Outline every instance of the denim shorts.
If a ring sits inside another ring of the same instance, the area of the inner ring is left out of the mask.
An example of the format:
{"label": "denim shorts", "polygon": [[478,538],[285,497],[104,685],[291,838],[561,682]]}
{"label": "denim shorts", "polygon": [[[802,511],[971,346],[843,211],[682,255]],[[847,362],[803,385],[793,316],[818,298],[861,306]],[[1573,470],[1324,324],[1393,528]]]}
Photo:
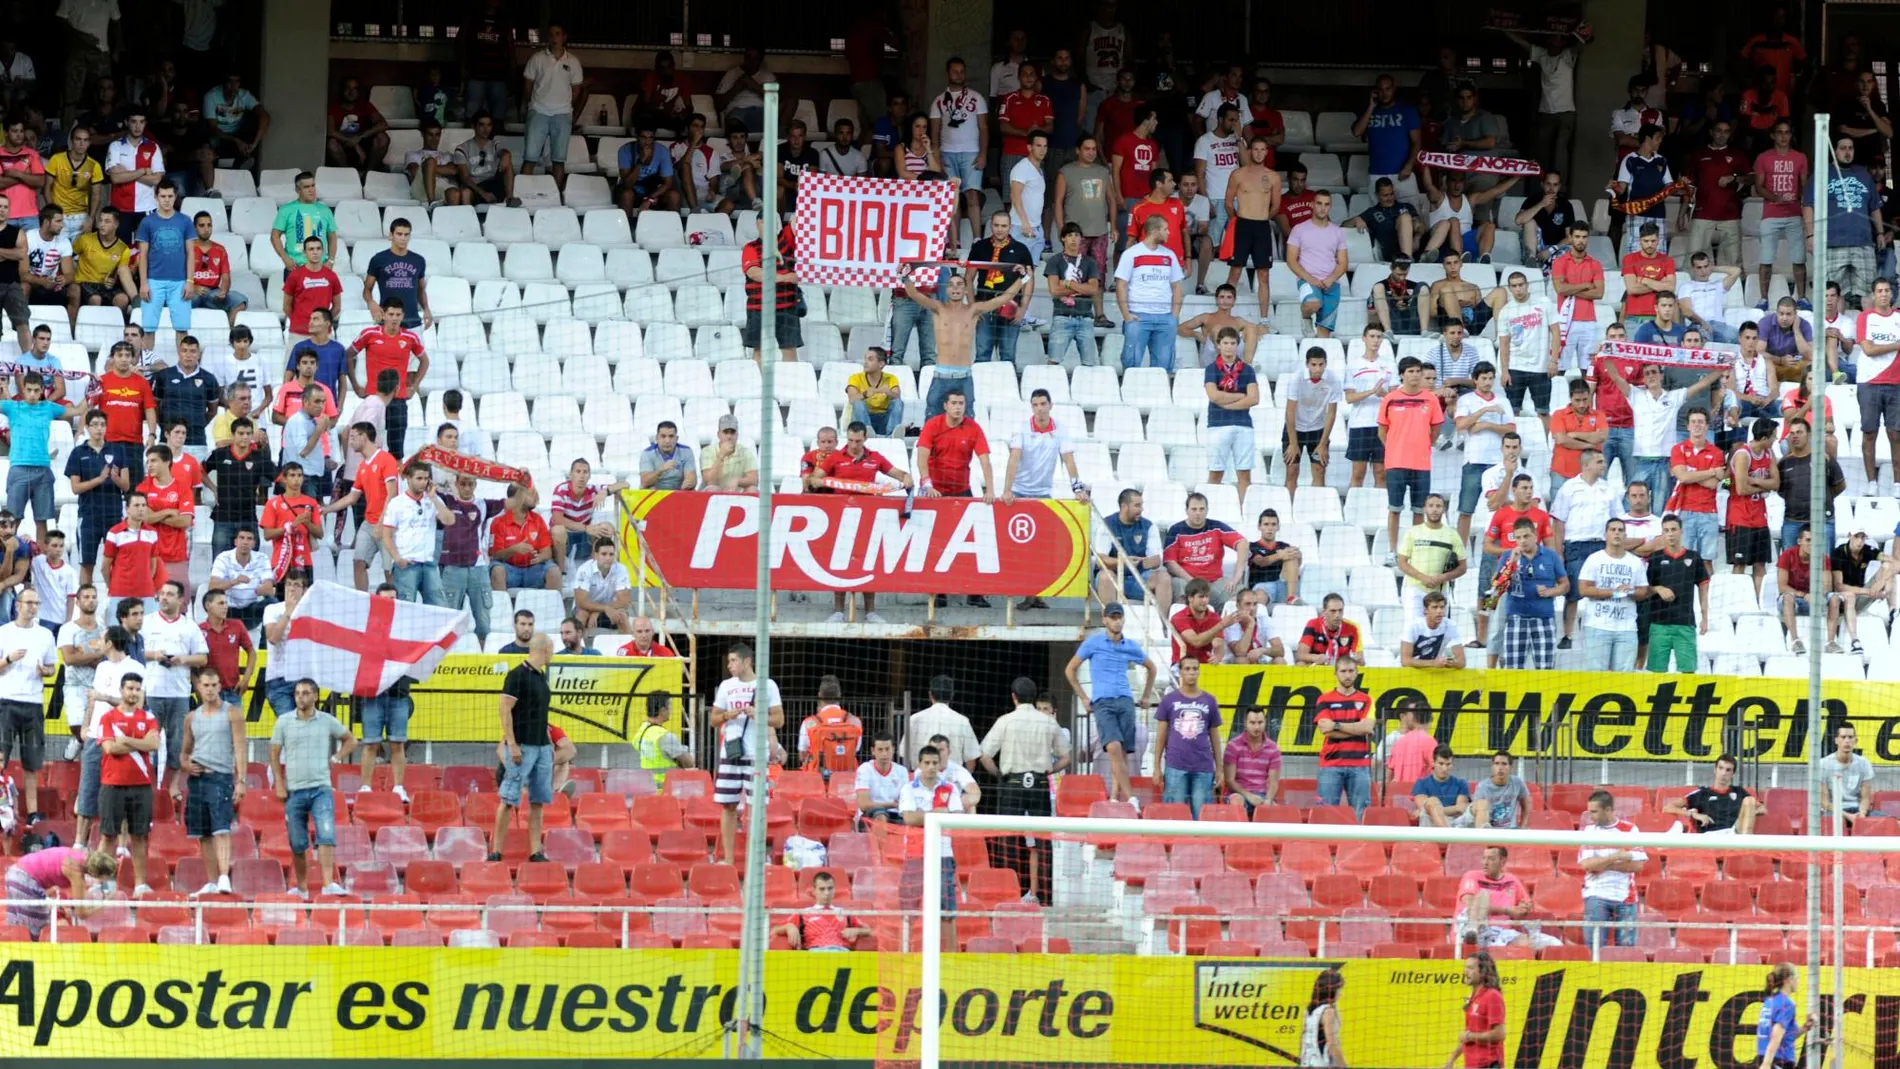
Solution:
{"label": "denim shorts", "polygon": [[573,117],[571,113],[548,115],[531,109],[527,115],[526,132],[523,155],[526,162],[546,162],[551,158],[554,163],[565,165],[573,129]]}
{"label": "denim shorts", "polygon": [[1120,743],[1125,753],[1133,752],[1136,735],[1136,713],[1133,697],[1110,697],[1097,699],[1090,706],[1097,738],[1104,747],[1110,743]]}
{"label": "denim shorts", "polygon": [[551,804],[553,793],[552,787],[553,745],[521,746],[521,761],[517,763],[504,763],[504,775],[498,791],[501,799],[509,807],[517,807],[521,804],[524,785],[526,786],[528,803],[534,805]]}
{"label": "denim shorts", "polygon": [[247,305],[248,301],[244,294],[234,291],[228,291],[222,299],[213,291],[204,291],[192,300],[192,308],[214,310],[227,312]]}
{"label": "denim shorts", "polygon": [[1402,512],[1406,503],[1407,489],[1411,492],[1411,506],[1414,511],[1422,511],[1425,499],[1431,491],[1432,472],[1428,470],[1398,469],[1387,466],[1386,472],[1386,484],[1389,512],[1395,513]]}
{"label": "denim shorts", "polygon": [[413,700],[408,697],[383,696],[360,699],[360,717],[362,742],[366,745],[386,740],[392,743],[407,742],[409,720],[413,710]]}
{"label": "denim shorts", "polygon": [[1474,515],[1482,496],[1482,481],[1484,472],[1488,469],[1489,465],[1481,463],[1465,463],[1461,470],[1461,485],[1458,506],[1459,514],[1466,516]]}
{"label": "denim shorts", "polygon": [[204,772],[188,780],[185,813],[187,838],[200,839],[207,836],[228,835],[234,822],[234,803],[233,799],[235,778],[233,773]]}
{"label": "denim shorts", "polygon": [[[919,859],[909,859],[904,862],[899,879],[899,908],[905,910],[917,910],[921,908],[924,884],[923,861]],[[940,910],[947,916],[955,913],[957,906],[957,891],[956,864],[954,858],[945,855],[941,860]]]}
{"label": "denim shorts", "polygon": [[335,847],[335,821],[333,789],[327,785],[290,791],[285,804],[285,811],[289,844],[294,853],[305,853],[310,847],[310,824],[315,824],[315,845],[319,847]]}
{"label": "denim shorts", "polygon": [[57,517],[54,508],[54,477],[50,466],[22,466],[10,467],[6,481],[6,508],[16,516],[24,518],[24,508],[30,504],[34,517],[49,524]]}
{"label": "denim shorts", "polygon": [[976,154],[943,152],[942,158],[947,176],[958,180],[960,193],[982,192],[982,174],[975,164]]}
{"label": "denim shorts", "polygon": [[1764,266],[1775,264],[1782,242],[1787,243],[1790,265],[1800,265],[1805,263],[1804,223],[1800,216],[1761,219],[1759,230],[1759,263]]}
{"label": "denim shorts", "polygon": [[550,562],[545,561],[523,568],[503,563],[499,565],[505,570],[505,586],[509,589],[539,589],[543,587],[547,570]]}

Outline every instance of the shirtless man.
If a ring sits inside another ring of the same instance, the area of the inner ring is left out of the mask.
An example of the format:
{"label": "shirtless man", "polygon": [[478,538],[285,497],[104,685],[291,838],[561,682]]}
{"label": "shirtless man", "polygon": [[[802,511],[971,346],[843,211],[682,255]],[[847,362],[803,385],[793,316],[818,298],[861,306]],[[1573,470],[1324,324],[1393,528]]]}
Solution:
{"label": "shirtless man", "polygon": [[[1228,286],[1236,286],[1250,260],[1254,271],[1261,319],[1265,322],[1270,316],[1269,274],[1275,243],[1273,219],[1280,207],[1281,181],[1277,172],[1266,164],[1272,150],[1266,137],[1256,136],[1249,141],[1246,159],[1242,166],[1230,176],[1226,194],[1226,210],[1234,229]],[[1252,353],[1252,343],[1243,328],[1244,352]],[[1218,332],[1216,328],[1209,331],[1209,337]]]}
{"label": "shirtless man", "polygon": [[1445,277],[1429,287],[1430,315],[1428,322],[1444,318],[1454,318],[1463,321],[1470,335],[1478,335],[1485,329],[1495,311],[1478,286],[1461,278],[1464,255],[1460,249],[1446,249],[1442,262]]}
{"label": "shirtless man", "polygon": [[1222,329],[1231,327],[1240,333],[1242,342],[1241,352],[1243,360],[1250,363],[1259,337],[1271,331],[1271,327],[1246,321],[1232,314],[1237,298],[1237,292],[1233,283],[1218,285],[1215,292],[1216,310],[1195,316],[1179,324],[1178,336],[1196,339],[1199,344],[1203,367],[1213,363],[1217,339]]}
{"label": "shirtless man", "polygon": [[961,273],[952,273],[947,284],[947,300],[941,301],[916,289],[908,272],[903,279],[906,297],[930,312],[937,345],[937,359],[923,419],[927,420],[943,412],[945,395],[954,389],[964,394],[973,412],[976,399],[972,374],[974,326],[979,317],[1012,302],[1031,277],[1022,265],[1006,265],[1017,272],[1017,278],[1010,286],[989,300],[972,303],[969,284]]}

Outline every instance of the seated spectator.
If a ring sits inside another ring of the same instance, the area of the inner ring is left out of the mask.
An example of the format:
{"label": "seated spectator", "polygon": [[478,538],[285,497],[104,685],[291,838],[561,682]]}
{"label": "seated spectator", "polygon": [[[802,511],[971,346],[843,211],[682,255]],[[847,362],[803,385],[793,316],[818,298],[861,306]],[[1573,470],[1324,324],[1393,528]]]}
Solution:
{"label": "seated spectator", "polygon": [[856,143],[855,127],[851,119],[840,117],[834,122],[832,142],[830,146],[818,152],[819,168],[822,173],[846,176],[870,176],[870,163]]}
{"label": "seated spectator", "polygon": [[510,483],[504,511],[490,522],[491,581],[494,590],[537,589],[560,590],[562,565],[554,558],[551,535],[547,523],[533,509],[539,498],[531,487]]}
{"label": "seated spectator", "polygon": [[246,525],[235,532],[233,548],[222,552],[213,560],[207,586],[208,590],[226,595],[231,617],[251,628],[260,627],[265,607],[277,598],[274,571],[268,558],[257,552],[257,533]]}
{"label": "seated spectator", "polygon": [[1241,590],[1230,613],[1238,619],[1223,630],[1222,639],[1227,647],[1223,663],[1254,664],[1281,664],[1284,652],[1280,639],[1272,633],[1270,608],[1265,602],[1265,595],[1252,587]]}
{"label": "seated spectator", "polygon": [[1697,788],[1685,796],[1671,800],[1663,806],[1663,811],[1679,818],[1693,831],[1706,835],[1751,835],[1756,820],[1766,807],[1747,790],[1733,783],[1738,762],[1732,755],[1724,754],[1715,760],[1713,785]]}
{"label": "seated spectator", "polygon": [[1425,294],[1425,287],[1408,282],[1411,259],[1402,257],[1393,260],[1389,266],[1387,278],[1374,283],[1367,302],[1369,312],[1386,335],[1417,335],[1421,333],[1420,302]]}
{"label": "seated spectator", "polygon": [[1356,659],[1362,647],[1359,628],[1355,623],[1344,619],[1344,598],[1336,593],[1328,593],[1323,600],[1320,614],[1308,622],[1294,651],[1296,664],[1334,664],[1343,657],[1351,656]]}
{"label": "seated spectator", "polygon": [[909,771],[894,761],[895,743],[889,736],[881,736],[873,741],[873,759],[858,766],[856,777],[856,801],[860,821],[894,823],[903,822],[898,810],[901,794],[910,781]]}
{"label": "seated spectator", "polygon": [[66,292],[69,316],[76,321],[78,306],[113,306],[123,311],[129,308],[132,297],[139,291],[132,270],[137,249],[122,238],[120,231],[121,213],[114,207],[107,205],[99,208],[93,231],[78,234],[72,243],[76,266],[73,283]]}
{"label": "seated spectator", "polygon": [[521,202],[514,194],[515,169],[511,151],[494,140],[495,119],[485,111],[475,115],[472,125],[475,135],[454,149],[454,199],[449,202],[475,205],[503,203],[509,207],[519,207]]}
{"label": "seated spectator", "polygon": [[698,488],[698,472],[693,449],[680,446],[677,425],[671,421],[662,421],[657,427],[652,443],[641,453],[639,477],[641,489],[693,490]]}
{"label": "seated spectator", "polygon": [[1847,541],[1835,547],[1830,556],[1831,579],[1829,641],[1827,652],[1841,652],[1837,636],[1843,622],[1850,640],[1850,652],[1857,655],[1865,653],[1858,635],[1858,621],[1861,614],[1885,602],[1889,617],[1900,605],[1900,583],[1895,582],[1900,570],[1900,561],[1878,547],[1867,524],[1862,523],[1851,532]]}
{"label": "seated spectator", "polygon": [[902,434],[908,427],[905,416],[905,403],[901,395],[901,385],[896,376],[885,370],[889,357],[889,351],[876,345],[867,348],[863,358],[863,369],[849,377],[845,391],[853,422],[861,422],[878,437],[894,437]]}
{"label": "seated spectator", "polygon": [[568,480],[555,487],[551,505],[551,530],[555,533],[561,557],[565,560],[591,555],[601,539],[612,540],[616,535],[614,524],[607,521],[593,522],[601,493],[613,494],[627,487],[625,480],[617,480],[605,486],[590,483],[591,466],[585,459],[577,458],[570,464]]}
{"label": "seated spectator", "polygon": [[1172,578],[1164,568],[1160,540],[1153,522],[1143,517],[1143,494],[1135,488],[1124,488],[1119,495],[1117,509],[1102,516],[1091,549],[1097,571],[1095,584],[1098,598],[1104,605],[1121,602],[1124,598],[1137,605],[1150,595],[1157,606],[1172,601]]}
{"label": "seated spectator", "polygon": [[234,159],[233,167],[250,170],[271,126],[271,116],[251,91],[243,86],[241,73],[233,70],[226,73],[220,86],[207,90],[203,99],[203,116],[212,129],[206,148],[210,149],[211,168],[205,168],[201,159],[201,181],[205,189],[211,189],[217,159],[221,157]]}
{"label": "seated spectator", "polygon": [[[1804,525],[1799,529],[1797,545],[1783,550],[1777,561],[1778,586],[1781,622],[1791,641],[1790,648],[1795,655],[1805,655],[1806,648],[1796,624],[1796,617],[1810,615],[1809,595],[1812,568],[1815,564],[1813,553],[1813,535],[1810,527]],[[1831,593],[1831,573],[1824,567],[1821,573],[1821,586],[1824,597]]]}
{"label": "seated spectator", "polygon": [[1874,772],[1870,762],[1856,751],[1857,734],[1852,724],[1841,724],[1835,731],[1836,751],[1821,761],[1821,775],[1828,786],[1822,793],[1822,810],[1825,817],[1832,818],[1837,810],[1850,830],[1862,815],[1872,815]]}
{"label": "seated spectator", "polygon": [[1185,585],[1185,605],[1174,614],[1168,623],[1175,636],[1172,643],[1174,664],[1178,667],[1183,660],[1193,660],[1203,664],[1220,662],[1225,647],[1221,635],[1228,627],[1242,620],[1242,614],[1237,610],[1224,616],[1214,611],[1210,602],[1211,585],[1204,579],[1191,579]]}
{"label": "seated spectator", "polygon": [[559,631],[560,644],[555,654],[562,656],[602,656],[601,651],[585,644],[585,629],[576,617],[569,616],[563,619]]}
{"label": "seated spectator", "polygon": [[[1461,942],[1486,947],[1510,946],[1529,935],[1532,947],[1540,949],[1562,945],[1562,940],[1539,932],[1536,923],[1525,922],[1523,931],[1510,925],[1512,920],[1523,921],[1532,910],[1531,895],[1518,877],[1504,871],[1509,851],[1503,846],[1490,846],[1484,851],[1482,868],[1468,872],[1462,878],[1457,891],[1459,910],[1454,922],[1461,934]],[[1492,923],[1498,917],[1510,918],[1500,923]]]}
{"label": "seated spectator", "polygon": [[1758,325],[1763,350],[1774,365],[1776,375],[1781,382],[1797,382],[1808,378],[1807,370],[1813,355],[1813,331],[1809,322],[1799,317],[1796,301],[1791,297],[1783,297],[1777,302],[1775,314],[1760,321]]}
{"label": "seated spectator", "polygon": [[1454,752],[1449,745],[1439,744],[1434,748],[1431,773],[1414,781],[1410,794],[1417,808],[1417,822],[1420,827],[1472,827],[1474,823],[1468,783],[1460,777],[1453,776]]}
{"label": "seated spectator", "polygon": [[656,144],[657,128],[649,122],[641,122],[637,127],[635,139],[621,146],[618,153],[618,174],[616,200],[630,218],[647,209],[657,207],[666,211],[678,211],[683,202],[670,151]]}
{"label": "seated spectator", "polygon": [[872,934],[872,929],[864,925],[833,903],[836,888],[835,879],[830,872],[821,871],[814,875],[810,884],[813,903],[795,913],[790,921],[774,929],[775,933],[785,937],[791,949],[824,952],[852,951],[856,939]]}
{"label": "seated spectator", "polygon": [[625,657],[679,657],[675,651],[659,639],[653,621],[644,615],[633,618],[628,629],[632,639],[618,650],[618,655]]}
{"label": "seated spectator", "polygon": [[1522,777],[1515,774],[1513,756],[1505,750],[1491,755],[1491,776],[1473,783],[1473,797],[1474,827],[1513,830],[1521,825],[1531,806],[1530,792]]}
{"label": "seated spectator", "polygon": [[1280,519],[1275,509],[1263,509],[1257,520],[1260,539],[1248,545],[1248,588],[1261,592],[1267,609],[1280,604],[1299,605],[1299,583],[1302,555],[1298,547],[1278,539]]}
{"label": "seated spectator", "polygon": [[331,166],[357,168],[360,172],[381,166],[386,156],[389,143],[388,122],[375,107],[361,97],[360,83],[353,77],[344,79],[337,100],[330,105],[327,135],[326,162]]}
{"label": "seated spectator", "polygon": [[1380,259],[1387,261],[1410,260],[1416,249],[1418,221],[1417,213],[1411,204],[1398,200],[1392,179],[1382,177],[1375,184],[1375,203],[1346,221],[1345,225],[1368,233]]}
{"label": "seated spectator", "polygon": [[535,617],[531,611],[519,610],[514,614],[514,640],[502,646],[498,652],[505,654],[526,654],[530,643],[535,635]]}
{"label": "seated spectator", "polygon": [[1514,176],[1480,192],[1466,192],[1467,177],[1463,172],[1451,171],[1444,175],[1442,188],[1435,178],[1434,168],[1420,167],[1417,174],[1430,202],[1428,221],[1430,228],[1422,255],[1427,260],[1433,259],[1441,248],[1458,250],[1482,263],[1489,263],[1496,236],[1495,212],[1490,212],[1481,222],[1474,217],[1477,209],[1494,201],[1514,188],[1519,178]]}
{"label": "seated spectator", "polygon": [[1238,550],[1247,541],[1224,522],[1208,518],[1208,498],[1196,491],[1186,497],[1186,517],[1169,528],[1162,554],[1165,568],[1172,577],[1175,597],[1184,596],[1189,582],[1202,579],[1209,587],[1211,595],[1225,603],[1247,582],[1248,553],[1236,553],[1230,575],[1223,566],[1229,550]]}
{"label": "seated spectator", "polygon": [[1421,615],[1410,621],[1400,646],[1400,661],[1402,666],[1410,668],[1450,668],[1461,669],[1466,666],[1464,650],[1456,627],[1447,616],[1448,600],[1442,591],[1434,590],[1423,596]]}
{"label": "seated spectator", "polygon": [[594,629],[622,631],[627,627],[633,595],[630,577],[624,565],[619,562],[616,544],[610,539],[602,539],[595,543],[592,556],[575,570],[573,583],[575,616],[583,632]]}
{"label": "seated spectator", "polygon": [[756,489],[760,475],[752,448],[738,441],[738,419],[729,414],[718,418],[716,441],[702,448],[699,459],[699,469],[702,476],[701,489],[711,492],[742,492]]}
{"label": "seated spectator", "polygon": [[1222,778],[1228,797],[1240,799],[1250,818],[1257,806],[1272,804],[1279,794],[1279,783],[1283,761],[1280,749],[1266,731],[1267,717],[1263,707],[1247,706],[1236,714],[1243,726],[1242,732],[1230,738],[1223,752],[1222,763]]}
{"label": "seated spectator", "polygon": [[403,170],[410,180],[410,195],[426,205],[440,202],[452,205],[460,205],[468,202],[466,190],[454,181],[455,154],[441,145],[442,127],[434,118],[425,118],[421,125],[422,147],[408,152],[404,159]]}
{"label": "seated spectator", "polygon": [[213,239],[214,222],[209,212],[200,211],[193,216],[196,237],[186,244],[187,274],[184,295],[193,308],[226,312],[230,326],[237,326],[237,316],[249,306],[246,295],[231,288],[232,276],[228,253],[222,245]]}

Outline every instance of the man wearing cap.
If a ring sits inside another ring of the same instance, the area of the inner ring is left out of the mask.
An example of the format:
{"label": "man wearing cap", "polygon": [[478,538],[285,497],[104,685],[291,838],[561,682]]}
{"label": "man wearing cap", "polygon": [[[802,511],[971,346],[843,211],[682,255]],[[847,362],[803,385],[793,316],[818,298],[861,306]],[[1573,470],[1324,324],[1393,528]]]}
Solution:
{"label": "man wearing cap", "polygon": [[699,460],[701,490],[716,492],[750,491],[756,489],[759,477],[756,459],[750,447],[739,442],[737,418],[730,414],[719,416],[717,424],[717,440],[702,449]]}
{"label": "man wearing cap", "polygon": [[[1083,641],[1064,670],[1073,693],[1092,695],[1086,704],[1097,735],[1108,757],[1111,774],[1110,799],[1120,801],[1133,799],[1127,756],[1136,753],[1136,704],[1128,679],[1128,669],[1139,666],[1146,675],[1140,707],[1146,709],[1152,704],[1155,669],[1138,640],[1124,637],[1125,609],[1120,602],[1109,602],[1103,607],[1104,628]],[[1085,662],[1090,668],[1090,688],[1085,691],[1078,672]]]}
{"label": "man wearing cap", "polygon": [[1830,556],[1832,586],[1828,603],[1828,633],[1830,639],[1825,652],[1839,653],[1838,627],[1843,618],[1850,640],[1849,652],[1859,655],[1865,652],[1858,635],[1858,619],[1863,612],[1884,600],[1889,616],[1900,606],[1900,583],[1894,582],[1900,563],[1873,542],[1871,529],[1864,522],[1854,529],[1846,542],[1834,547]]}

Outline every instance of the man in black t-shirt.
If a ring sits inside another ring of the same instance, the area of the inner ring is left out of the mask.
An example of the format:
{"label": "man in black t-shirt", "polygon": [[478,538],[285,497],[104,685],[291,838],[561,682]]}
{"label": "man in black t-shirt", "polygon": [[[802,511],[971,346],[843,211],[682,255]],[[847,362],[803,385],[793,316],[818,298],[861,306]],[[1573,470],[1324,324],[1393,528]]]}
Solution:
{"label": "man in black t-shirt", "polygon": [[1738,761],[1732,756],[1725,754],[1716,759],[1713,785],[1698,788],[1685,796],[1665,804],[1663,811],[1687,821],[1692,829],[1704,835],[1751,835],[1756,820],[1764,810],[1764,805],[1746,789],[1732,784]]}
{"label": "man in black t-shirt", "polygon": [[501,861],[505,837],[516,807],[522,803],[525,791],[529,814],[528,829],[529,861],[548,861],[542,850],[543,807],[553,801],[553,745],[548,730],[551,695],[546,669],[554,654],[551,637],[538,632],[529,641],[527,658],[508,672],[501,689],[500,706],[503,728],[498,755],[504,766],[504,778],[499,788],[500,800],[489,861]]}
{"label": "man in black t-shirt", "polygon": [[1562,175],[1548,170],[1542,175],[1540,192],[1537,198],[1527,199],[1515,220],[1522,233],[1525,254],[1536,258],[1525,261],[1544,266],[1568,243],[1567,230],[1577,218],[1573,202],[1562,189]]}
{"label": "man in black t-shirt", "polygon": [[989,219],[990,236],[973,242],[966,259],[977,265],[968,269],[967,279],[974,287],[976,304],[1003,295],[1016,281],[1020,273],[996,265],[1022,265],[1028,280],[1015,302],[983,314],[976,325],[973,362],[979,363],[997,360],[1014,363],[1020,326],[1020,314],[1033,292],[1035,261],[1026,245],[1010,236],[1009,212],[998,210]]}
{"label": "man in black t-shirt", "polygon": [[789,124],[787,140],[779,145],[778,158],[780,167],[779,186],[779,202],[784,211],[795,211],[798,183],[802,174],[818,172],[821,161],[815,147],[808,142],[806,124],[796,119]]}
{"label": "man in black t-shirt", "polygon": [[1391,261],[1403,256],[1410,259],[1415,253],[1418,222],[1417,213],[1411,204],[1397,199],[1392,180],[1382,177],[1375,185],[1375,203],[1357,215],[1345,221],[1345,225],[1368,232],[1382,260]]}
{"label": "man in black t-shirt", "polygon": [[212,549],[214,558],[234,546],[236,533],[242,529],[255,529],[260,509],[277,474],[267,443],[258,443],[255,427],[249,417],[239,417],[231,423],[232,443],[213,450],[204,462],[205,473],[214,480],[216,495],[211,516],[213,523]]}
{"label": "man in black t-shirt", "polygon": [[1852,654],[1864,654],[1864,648],[1858,637],[1858,618],[1862,612],[1884,600],[1890,615],[1900,604],[1900,583],[1896,583],[1897,562],[1871,540],[1871,532],[1863,525],[1854,530],[1847,541],[1835,547],[1829,556],[1833,581],[1828,604],[1828,652],[1840,652],[1838,633],[1840,622],[1844,618]]}
{"label": "man in black t-shirt", "polygon": [[1648,672],[1670,672],[1672,653],[1676,673],[1698,672],[1698,630],[1695,600],[1700,597],[1703,619],[1708,619],[1708,589],[1711,567],[1695,550],[1684,546],[1681,519],[1672,512],[1662,519],[1663,548],[1648,557],[1647,568],[1651,602]]}

